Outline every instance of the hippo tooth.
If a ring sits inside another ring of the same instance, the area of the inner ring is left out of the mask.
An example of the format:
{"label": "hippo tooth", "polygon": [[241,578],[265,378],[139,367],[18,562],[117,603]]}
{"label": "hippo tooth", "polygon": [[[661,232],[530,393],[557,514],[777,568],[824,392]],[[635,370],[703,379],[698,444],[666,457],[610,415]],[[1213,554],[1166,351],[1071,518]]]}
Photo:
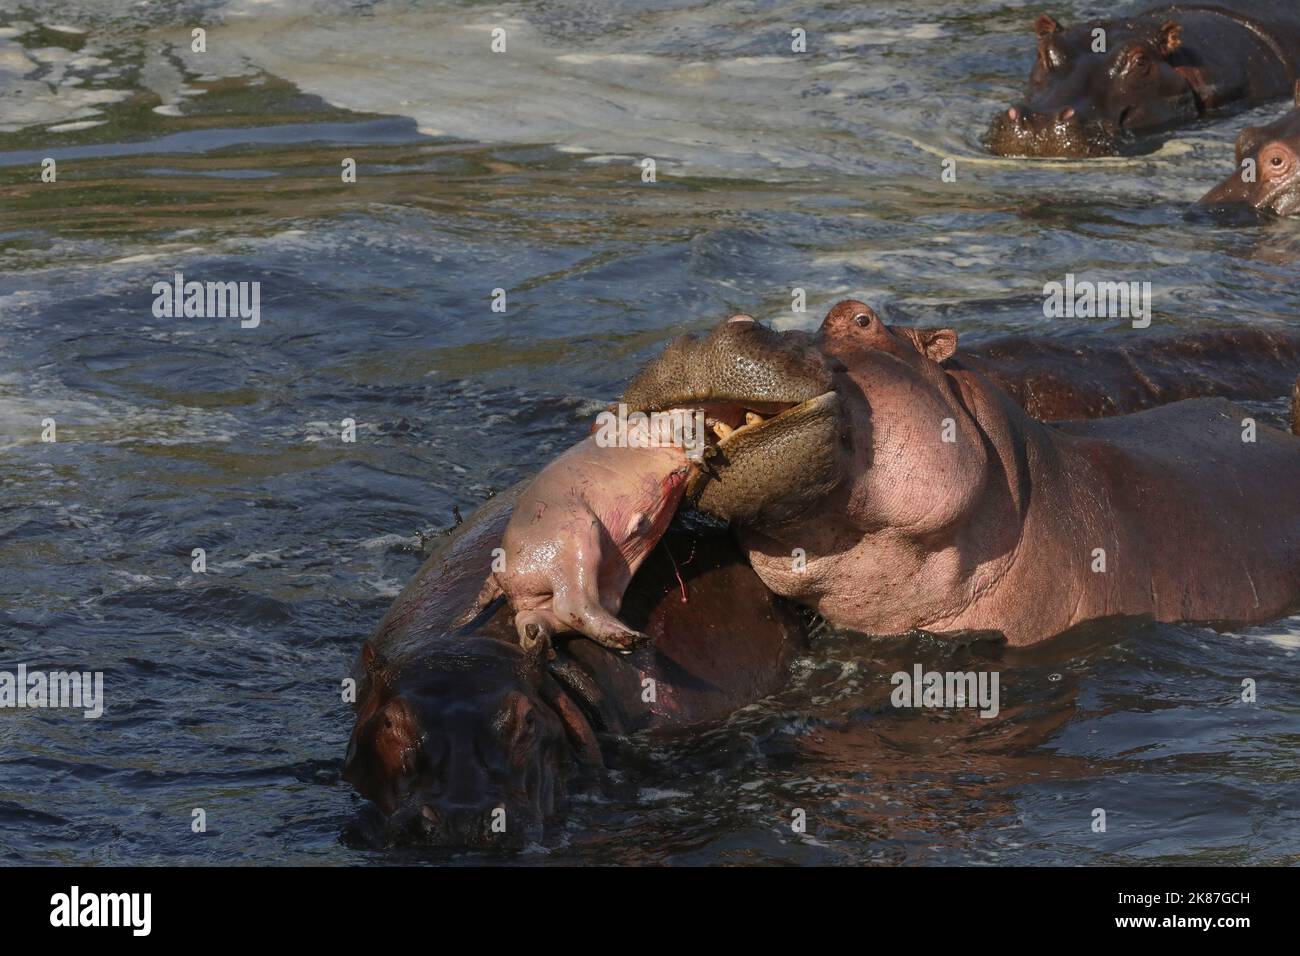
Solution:
{"label": "hippo tooth", "polygon": [[719,439],[725,439],[733,433],[733,428],[720,421],[712,424],[712,430]]}
{"label": "hippo tooth", "polygon": [[762,416],[752,411],[747,411],[745,415],[746,426],[750,426],[758,424],[764,421]]}

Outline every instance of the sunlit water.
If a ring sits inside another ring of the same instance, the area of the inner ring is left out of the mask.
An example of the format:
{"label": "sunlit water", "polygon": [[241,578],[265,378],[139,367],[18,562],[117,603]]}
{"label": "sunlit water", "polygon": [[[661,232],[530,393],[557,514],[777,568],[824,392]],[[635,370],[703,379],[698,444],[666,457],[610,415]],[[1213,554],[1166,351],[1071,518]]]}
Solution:
{"label": "sunlit water", "polygon": [[[1296,322],[1300,224],[1187,225],[1185,207],[1229,170],[1236,130],[1278,116],[1280,104],[1187,131],[1139,159],[1030,164],[985,156],[978,136],[1023,83],[1038,6],[976,0],[897,4],[564,2],[482,4],[329,2],[0,3],[0,668],[103,670],[108,706],[97,722],[58,711],[0,710],[0,853],[8,861],[343,863],[448,859],[440,854],[352,850],[338,839],[357,802],[338,777],[351,718],[338,686],[359,646],[420,560],[421,537],[547,462],[668,336],[746,309],[784,328],[814,328],[829,302],[853,293],[897,323],[951,323],[967,338],[1012,328],[1049,336],[1077,327],[1042,317],[1042,284],[1066,275],[1152,282],[1156,327]],[[518,862],[1295,862],[1300,859],[1300,625],[1294,619],[1232,635],[1161,625],[998,656],[1003,713],[989,721],[965,711],[898,712],[887,702],[893,670],[969,664],[969,651],[935,640],[822,636],[793,670],[789,690],[701,733],[614,743],[612,787],[579,800],[561,827]],[[242,330],[237,319],[155,319],[151,286],[179,271],[191,279],[261,281],[261,326]],[[189,571],[194,547],[208,551],[207,575]],[[207,53],[190,51],[192,27],[207,28]],[[39,181],[45,156],[57,159],[57,184]],[[489,51],[493,27],[506,28],[507,53]],[[1071,20],[1090,5],[1062,2],[1052,12]],[[808,311],[791,312],[792,288],[807,289]],[[343,159],[357,161],[357,183],[340,182]],[[807,53],[789,51],[794,28],[806,30]],[[39,441],[45,418],[56,420],[58,443]],[[807,833],[790,831],[794,808],[808,812]],[[191,833],[193,809],[207,811],[207,833]],[[1242,680],[1257,682],[1258,702],[1241,703]],[[656,159],[658,182],[641,182],[645,157]],[[338,440],[346,418],[357,421],[356,443]],[[490,310],[495,288],[507,289],[507,312]],[[944,160],[956,160],[957,182],[940,181]]]}

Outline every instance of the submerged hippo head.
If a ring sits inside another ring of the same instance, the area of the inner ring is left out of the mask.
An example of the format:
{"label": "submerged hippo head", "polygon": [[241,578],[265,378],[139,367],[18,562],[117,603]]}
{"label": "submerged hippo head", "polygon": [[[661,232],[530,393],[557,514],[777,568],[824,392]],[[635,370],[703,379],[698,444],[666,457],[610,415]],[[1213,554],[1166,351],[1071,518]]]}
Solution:
{"label": "submerged hippo head", "polygon": [[836,451],[841,427],[839,403],[828,364],[802,333],[777,334],[747,315],[736,315],[705,336],[687,335],[672,340],[661,357],[650,364],[631,382],[621,401],[636,411],[703,410],[712,443],[688,479],[685,493],[704,512],[743,523],[777,523],[795,518],[804,507],[828,493],[841,479]]}
{"label": "submerged hippo head", "polygon": [[518,646],[491,638],[471,638],[449,650],[412,661],[396,672],[367,644],[362,654],[370,689],[359,713],[347,751],[343,777],[383,812],[389,841],[465,846],[518,846],[540,838],[545,822],[564,801],[567,782],[582,763],[600,759],[592,729],[573,703],[544,671],[545,644],[527,653]]}
{"label": "submerged hippo head", "polygon": [[1201,206],[1234,206],[1243,204],[1259,212],[1271,212],[1282,217],[1300,214],[1300,81],[1296,86],[1296,109],[1274,123],[1261,127],[1246,127],[1236,140],[1236,171],[1198,201]]}
{"label": "submerged hippo head", "polygon": [[1186,76],[1170,61],[1181,45],[1181,28],[1176,20],[1147,19],[1088,23],[1065,29],[1046,13],[1037,19],[1037,55],[1025,100],[995,117],[985,138],[990,151],[1000,155],[1038,157],[1089,157],[1116,154],[1122,142],[1141,132],[1152,131],[1198,115],[1197,98]]}

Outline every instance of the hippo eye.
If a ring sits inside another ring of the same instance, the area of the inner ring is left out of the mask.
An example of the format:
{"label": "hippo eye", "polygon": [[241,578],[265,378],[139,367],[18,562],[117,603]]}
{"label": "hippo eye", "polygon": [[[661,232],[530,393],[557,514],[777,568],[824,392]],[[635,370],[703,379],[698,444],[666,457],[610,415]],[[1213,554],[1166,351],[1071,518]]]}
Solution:
{"label": "hippo eye", "polygon": [[852,321],[860,327],[865,328],[870,326],[874,318],[875,317],[868,313],[858,313],[853,316]]}
{"label": "hippo eye", "polygon": [[1296,158],[1288,150],[1277,144],[1270,144],[1261,151],[1260,158],[1260,163],[1266,173],[1274,177],[1288,174]]}
{"label": "hippo eye", "polygon": [[1146,50],[1137,47],[1125,53],[1119,62],[1118,66],[1119,72],[1128,75],[1134,75],[1146,73],[1151,65],[1151,61]]}

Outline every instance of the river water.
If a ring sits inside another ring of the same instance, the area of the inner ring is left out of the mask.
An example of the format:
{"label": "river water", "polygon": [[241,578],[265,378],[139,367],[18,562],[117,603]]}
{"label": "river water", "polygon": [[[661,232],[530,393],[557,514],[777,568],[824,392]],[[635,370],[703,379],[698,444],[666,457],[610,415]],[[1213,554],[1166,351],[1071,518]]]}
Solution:
{"label": "river water", "polygon": [[[894,323],[951,324],[968,340],[1011,328],[1046,336],[1119,322],[1044,318],[1042,285],[1066,276],[1152,283],[1153,328],[1297,323],[1298,223],[1187,224],[1185,207],[1230,170],[1236,130],[1280,115],[1281,103],[1189,129],[1139,158],[1032,164],[986,156],[978,137],[1024,83],[1038,5],[989,0],[843,3],[578,0],[502,3],[203,0],[151,2],[0,2],[0,670],[102,670],[107,701],[99,720],[60,710],[0,710],[0,859],[40,863],[350,863],[496,860],[492,854],[362,850],[339,840],[358,804],[339,776],[351,717],[338,692],[356,650],[420,560],[423,537],[550,460],[668,337],[744,309],[782,328],[814,328],[830,302],[854,294]],[[682,739],[632,739],[614,747],[615,787],[581,799],[547,842],[503,859],[532,864],[572,862],[1293,863],[1300,861],[1300,618],[1233,633],[1155,624],[993,655],[1002,676],[1000,716],[890,708],[890,673],[915,664],[954,670],[973,653],[934,639],[824,635],[795,667],[789,691]],[[261,282],[260,325],[244,329],[237,318],[156,318],[152,286],[180,272],[188,279]],[[1065,0],[1052,13],[1068,23],[1096,6]],[[791,832],[792,809],[807,811],[807,833]],[[205,548],[207,573],[192,573],[193,549]],[[57,182],[41,182],[43,158],[55,159]],[[191,49],[193,27],[206,29],[206,52]],[[493,28],[505,29],[506,52],[491,52]],[[804,30],[807,52],[792,53],[792,30]],[[356,442],[340,440],[343,420],[356,421]],[[493,289],[506,290],[506,312],[492,311]]]}

